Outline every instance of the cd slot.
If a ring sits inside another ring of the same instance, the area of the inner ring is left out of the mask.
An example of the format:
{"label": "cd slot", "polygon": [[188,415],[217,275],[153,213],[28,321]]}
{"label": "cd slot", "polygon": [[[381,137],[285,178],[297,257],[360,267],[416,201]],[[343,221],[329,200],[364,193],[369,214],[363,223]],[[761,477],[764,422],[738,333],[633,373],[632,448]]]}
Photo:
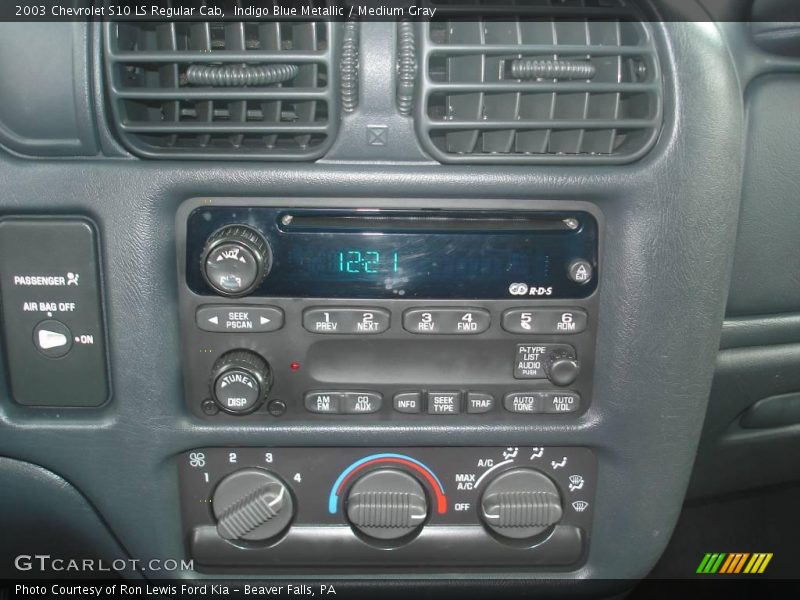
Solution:
{"label": "cd slot", "polygon": [[280,230],[290,233],[334,232],[338,231],[376,233],[429,232],[452,232],[475,233],[498,232],[575,231],[582,225],[577,218],[560,215],[531,217],[523,216],[501,216],[437,215],[418,213],[379,214],[339,213],[299,213],[284,213],[279,220]]}

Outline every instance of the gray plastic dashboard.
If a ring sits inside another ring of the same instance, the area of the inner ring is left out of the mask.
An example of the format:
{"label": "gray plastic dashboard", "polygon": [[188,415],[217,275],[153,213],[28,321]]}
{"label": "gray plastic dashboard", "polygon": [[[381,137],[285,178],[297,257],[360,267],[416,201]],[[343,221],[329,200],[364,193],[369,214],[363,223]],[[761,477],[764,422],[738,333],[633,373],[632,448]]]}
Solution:
{"label": "gray plastic dashboard", "polygon": [[[369,44],[375,58],[362,69],[360,111],[343,119],[338,141],[325,159],[313,164],[230,164],[136,160],[124,155],[104,126],[96,130],[85,148],[101,148],[119,158],[28,159],[9,152],[0,156],[0,213],[4,215],[79,215],[91,219],[98,228],[103,265],[111,395],[107,405],[82,409],[35,409],[14,403],[3,380],[0,408],[0,455],[51,470],[79,492],[104,524],[84,528],[84,536],[106,544],[109,531],[126,555],[144,560],[185,557],[176,463],[180,454],[201,447],[389,446],[400,449],[421,446],[584,446],[593,449],[598,463],[591,545],[582,567],[568,573],[514,569],[490,573],[457,573],[459,579],[633,579],[645,576],[663,551],[682,506],[702,429],[729,284],[739,208],[744,140],[744,114],[739,77],[721,29],[710,23],[668,22],[654,24],[667,86],[664,127],[653,151],[634,164],[612,167],[519,167],[443,166],[428,160],[416,145],[411,121],[394,112],[391,63],[394,24],[372,23],[363,28],[362,44]],[[417,206],[410,198],[432,198],[430,208],[507,210],[556,208],[576,200],[591,204],[604,221],[601,284],[595,294],[597,324],[592,402],[589,410],[572,422],[544,425],[521,421],[484,426],[466,422],[318,423],[207,423],[185,409],[180,339],[175,217],[180,205],[191,197],[318,198],[331,205],[378,207],[389,199],[398,208]],[[399,142],[367,161],[361,149],[364,124],[388,124]],[[104,116],[99,64],[85,71],[83,109]],[[93,56],[100,27],[62,25],[72,30],[75,56]],[[448,579],[450,572],[418,574],[395,574],[400,579]],[[64,506],[51,517],[64,523],[77,518],[77,511]],[[16,476],[4,467],[0,478]],[[378,577],[379,573],[366,571],[359,576]]]}

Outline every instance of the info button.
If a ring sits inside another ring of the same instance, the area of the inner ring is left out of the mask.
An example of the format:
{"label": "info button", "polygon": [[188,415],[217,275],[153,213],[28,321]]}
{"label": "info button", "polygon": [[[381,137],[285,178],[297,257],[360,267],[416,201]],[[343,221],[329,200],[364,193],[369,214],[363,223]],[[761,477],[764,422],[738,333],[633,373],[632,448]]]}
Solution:
{"label": "info button", "polygon": [[196,322],[199,328],[205,331],[218,332],[253,333],[260,333],[278,330],[284,325],[284,315],[282,310],[276,307],[244,305],[206,305],[198,308],[196,314]]}

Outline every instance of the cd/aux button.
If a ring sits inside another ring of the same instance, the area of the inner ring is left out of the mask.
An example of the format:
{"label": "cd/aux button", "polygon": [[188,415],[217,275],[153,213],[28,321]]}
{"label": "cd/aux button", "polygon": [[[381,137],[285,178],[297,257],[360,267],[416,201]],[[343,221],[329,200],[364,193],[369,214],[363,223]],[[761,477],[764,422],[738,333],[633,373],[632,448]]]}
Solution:
{"label": "cd/aux button", "polygon": [[368,414],[376,412],[382,407],[382,396],[374,392],[343,392],[340,402],[340,412],[344,414]]}

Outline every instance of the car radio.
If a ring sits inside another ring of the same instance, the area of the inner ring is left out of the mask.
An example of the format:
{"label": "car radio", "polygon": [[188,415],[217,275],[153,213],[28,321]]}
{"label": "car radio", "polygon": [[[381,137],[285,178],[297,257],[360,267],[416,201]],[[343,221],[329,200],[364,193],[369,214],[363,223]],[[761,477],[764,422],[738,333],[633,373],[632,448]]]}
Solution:
{"label": "car radio", "polygon": [[194,415],[216,419],[254,418],[313,421],[337,419],[368,421],[451,418],[511,421],[522,418],[563,419],[582,414],[591,400],[599,239],[598,214],[582,203],[548,205],[536,210],[388,208],[370,205],[357,209],[343,207],[356,202],[247,199],[193,199],[184,204],[178,216],[179,293],[186,369],[186,401]]}

